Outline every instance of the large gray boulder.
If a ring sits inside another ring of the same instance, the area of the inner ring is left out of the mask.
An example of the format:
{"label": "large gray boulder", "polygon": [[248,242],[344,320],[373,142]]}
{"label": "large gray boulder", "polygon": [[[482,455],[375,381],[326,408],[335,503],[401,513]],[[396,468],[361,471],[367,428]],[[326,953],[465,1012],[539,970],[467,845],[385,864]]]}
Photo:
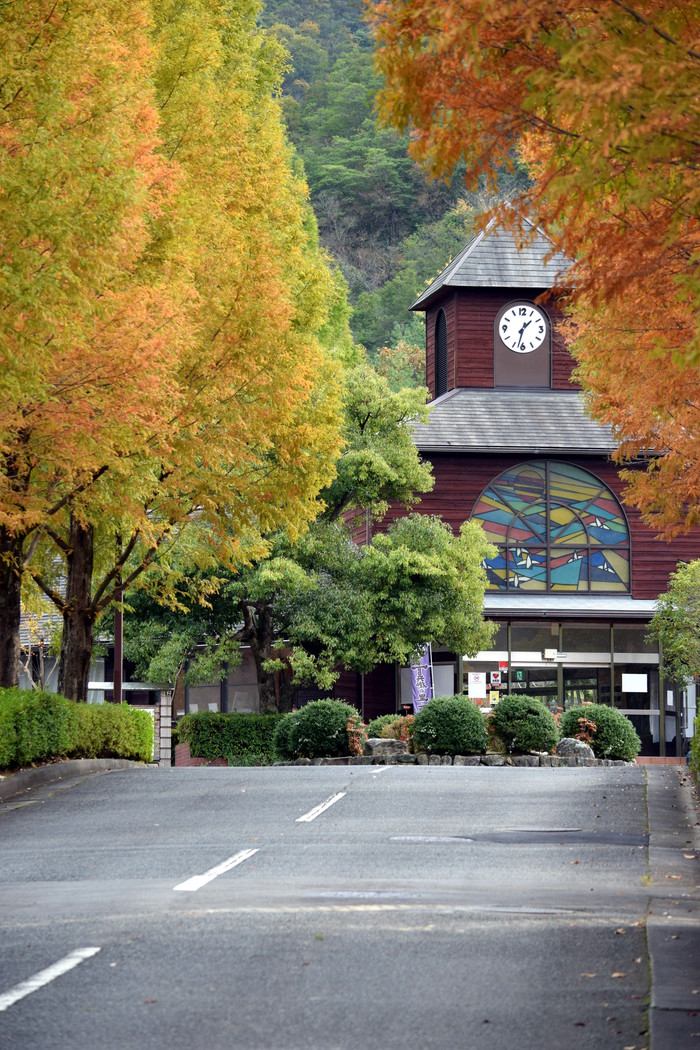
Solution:
{"label": "large gray boulder", "polygon": [[407,753],[408,747],[407,742],[398,740],[391,738],[368,738],[365,743],[364,754],[383,758],[392,757]]}
{"label": "large gray boulder", "polygon": [[574,738],[562,738],[558,743],[556,749],[556,756],[565,757],[594,758],[594,752],[588,743]]}

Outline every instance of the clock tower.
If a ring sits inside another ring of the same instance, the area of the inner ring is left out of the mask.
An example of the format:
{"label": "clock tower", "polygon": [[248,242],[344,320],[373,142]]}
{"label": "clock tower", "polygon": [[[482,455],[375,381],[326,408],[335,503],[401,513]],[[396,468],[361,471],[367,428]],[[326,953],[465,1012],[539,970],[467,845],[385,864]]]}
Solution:
{"label": "clock tower", "polygon": [[532,225],[525,228],[522,245],[514,233],[491,224],[465,247],[413,305],[413,310],[426,312],[427,382],[434,400],[455,389],[546,390],[571,390],[572,359],[555,326],[562,314],[550,289],[565,285],[568,260],[554,250],[550,241]]}

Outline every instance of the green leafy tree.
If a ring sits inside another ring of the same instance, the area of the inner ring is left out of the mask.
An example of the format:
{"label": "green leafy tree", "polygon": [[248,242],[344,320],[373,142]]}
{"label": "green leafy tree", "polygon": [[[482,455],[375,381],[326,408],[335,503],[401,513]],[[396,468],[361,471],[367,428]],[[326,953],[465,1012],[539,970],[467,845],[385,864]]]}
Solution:
{"label": "green leafy tree", "polygon": [[[428,641],[438,639],[456,651],[474,653],[487,646],[491,630],[481,616],[485,583],[482,564],[489,550],[480,527],[467,523],[457,537],[441,520],[418,514],[399,519],[361,546],[352,540],[353,526],[368,540],[374,520],[383,517],[390,501],[409,507],[433,484],[429,468],[421,463],[410,436],[409,421],[425,412],[425,391],[410,390],[392,394],[385,381],[364,364],[348,373],[345,398],[345,449],[337,465],[337,478],[321,493],[327,507],[311,528],[293,543],[284,534],[276,535],[269,556],[231,574],[218,572],[208,577],[211,593],[205,604],[186,599],[162,616],[154,601],[126,619],[126,653],[140,659],[139,674],[173,681],[188,660],[190,682],[225,673],[241,643],[249,646],[256,664],[261,710],[289,710],[295,684],[314,683],[325,690],[332,686],[342,666],[366,673],[381,662],[403,661]],[[179,628],[176,622],[184,608],[190,611]]]}
{"label": "green leafy tree", "polygon": [[365,545],[354,544],[342,523],[318,522],[291,548],[281,537],[272,557],[236,574],[217,578],[215,593],[205,602],[163,611],[150,598],[138,596],[125,623],[125,651],[137,664],[137,673],[150,680],[173,681],[183,672],[190,682],[214,680],[236,664],[239,644],[250,646],[257,668],[261,711],[290,710],[295,685],[314,684],[323,690],[332,688],[341,667],[367,673],[382,662],[405,662],[427,642],[436,639],[453,650],[473,654],[487,646],[493,629],[482,617],[485,579],[481,565],[489,550],[479,527],[466,523],[457,537],[442,520],[418,514],[399,519]]}
{"label": "green leafy tree", "polygon": [[650,637],[660,643],[664,673],[678,683],[700,674],[700,559],[689,563],[679,565],[676,571],[671,575],[667,591],[657,599],[655,613],[650,624]]}

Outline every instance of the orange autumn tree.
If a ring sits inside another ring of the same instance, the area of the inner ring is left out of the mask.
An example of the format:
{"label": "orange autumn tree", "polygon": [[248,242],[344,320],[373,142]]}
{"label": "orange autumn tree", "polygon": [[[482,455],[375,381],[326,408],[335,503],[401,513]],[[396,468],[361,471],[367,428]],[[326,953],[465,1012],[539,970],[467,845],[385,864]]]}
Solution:
{"label": "orange autumn tree", "polygon": [[566,0],[553,5],[547,0],[380,0],[367,4],[377,43],[377,62],[387,81],[379,99],[384,119],[412,134],[412,153],[435,176],[448,178],[457,161],[464,158],[472,185],[484,174],[491,180],[517,147],[533,177],[529,191],[509,209],[500,209],[500,220],[516,226],[525,214],[535,221],[573,262],[568,275],[571,344],[593,413],[612,427],[620,444],[621,462],[655,451],[647,470],[626,469],[627,499],[639,507],[648,521],[669,537],[700,522],[700,449],[698,435],[700,400],[700,271],[698,162],[700,155],[700,11],[696,4],[672,0],[598,1]]}
{"label": "orange autumn tree", "polygon": [[140,264],[155,221],[173,196],[175,171],[162,152],[150,79],[154,55],[148,38],[149,10],[146,2],[96,4],[90,0],[30,0],[5,7],[0,25],[0,87],[3,117],[0,123],[0,557],[0,686],[17,682],[21,582],[25,561],[42,532],[100,477],[129,455],[142,434],[151,433],[154,419],[172,414],[170,376],[177,353],[182,318],[177,283],[144,273]]}
{"label": "orange autumn tree", "polygon": [[[266,535],[281,527],[294,536],[319,511],[318,492],[330,479],[339,442],[338,384],[335,367],[318,340],[339,292],[317,247],[304,183],[294,175],[274,91],[281,75],[281,52],[254,26],[258,4],[215,0],[159,1],[153,5],[152,36],[156,57],[152,75],[163,153],[178,173],[173,200],[155,223],[140,269],[152,281],[180,282],[183,307],[170,379],[172,396],[166,412],[154,415],[151,430],[134,432],[131,453],[105,466],[91,484],[73,495],[61,516],[43,529],[51,544],[29,568],[36,583],[64,614],[59,689],[78,698],[85,696],[95,624],[103,611],[157,562],[161,598],[176,605],[181,567],[230,567],[266,553]],[[64,559],[67,581],[65,591],[50,577],[56,551]]]}

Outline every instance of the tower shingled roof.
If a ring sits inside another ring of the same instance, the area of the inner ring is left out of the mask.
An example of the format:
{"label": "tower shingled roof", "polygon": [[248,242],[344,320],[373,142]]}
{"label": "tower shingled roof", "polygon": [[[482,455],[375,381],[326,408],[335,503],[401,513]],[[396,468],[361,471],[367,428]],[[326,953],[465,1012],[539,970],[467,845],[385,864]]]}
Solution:
{"label": "tower shingled roof", "polygon": [[525,220],[526,229],[530,235],[520,239],[513,231],[500,228],[494,219],[472,239],[411,306],[411,310],[425,310],[437,294],[448,288],[511,288],[544,290],[561,283],[571,262],[562,253],[555,251],[550,239],[530,222]]}

